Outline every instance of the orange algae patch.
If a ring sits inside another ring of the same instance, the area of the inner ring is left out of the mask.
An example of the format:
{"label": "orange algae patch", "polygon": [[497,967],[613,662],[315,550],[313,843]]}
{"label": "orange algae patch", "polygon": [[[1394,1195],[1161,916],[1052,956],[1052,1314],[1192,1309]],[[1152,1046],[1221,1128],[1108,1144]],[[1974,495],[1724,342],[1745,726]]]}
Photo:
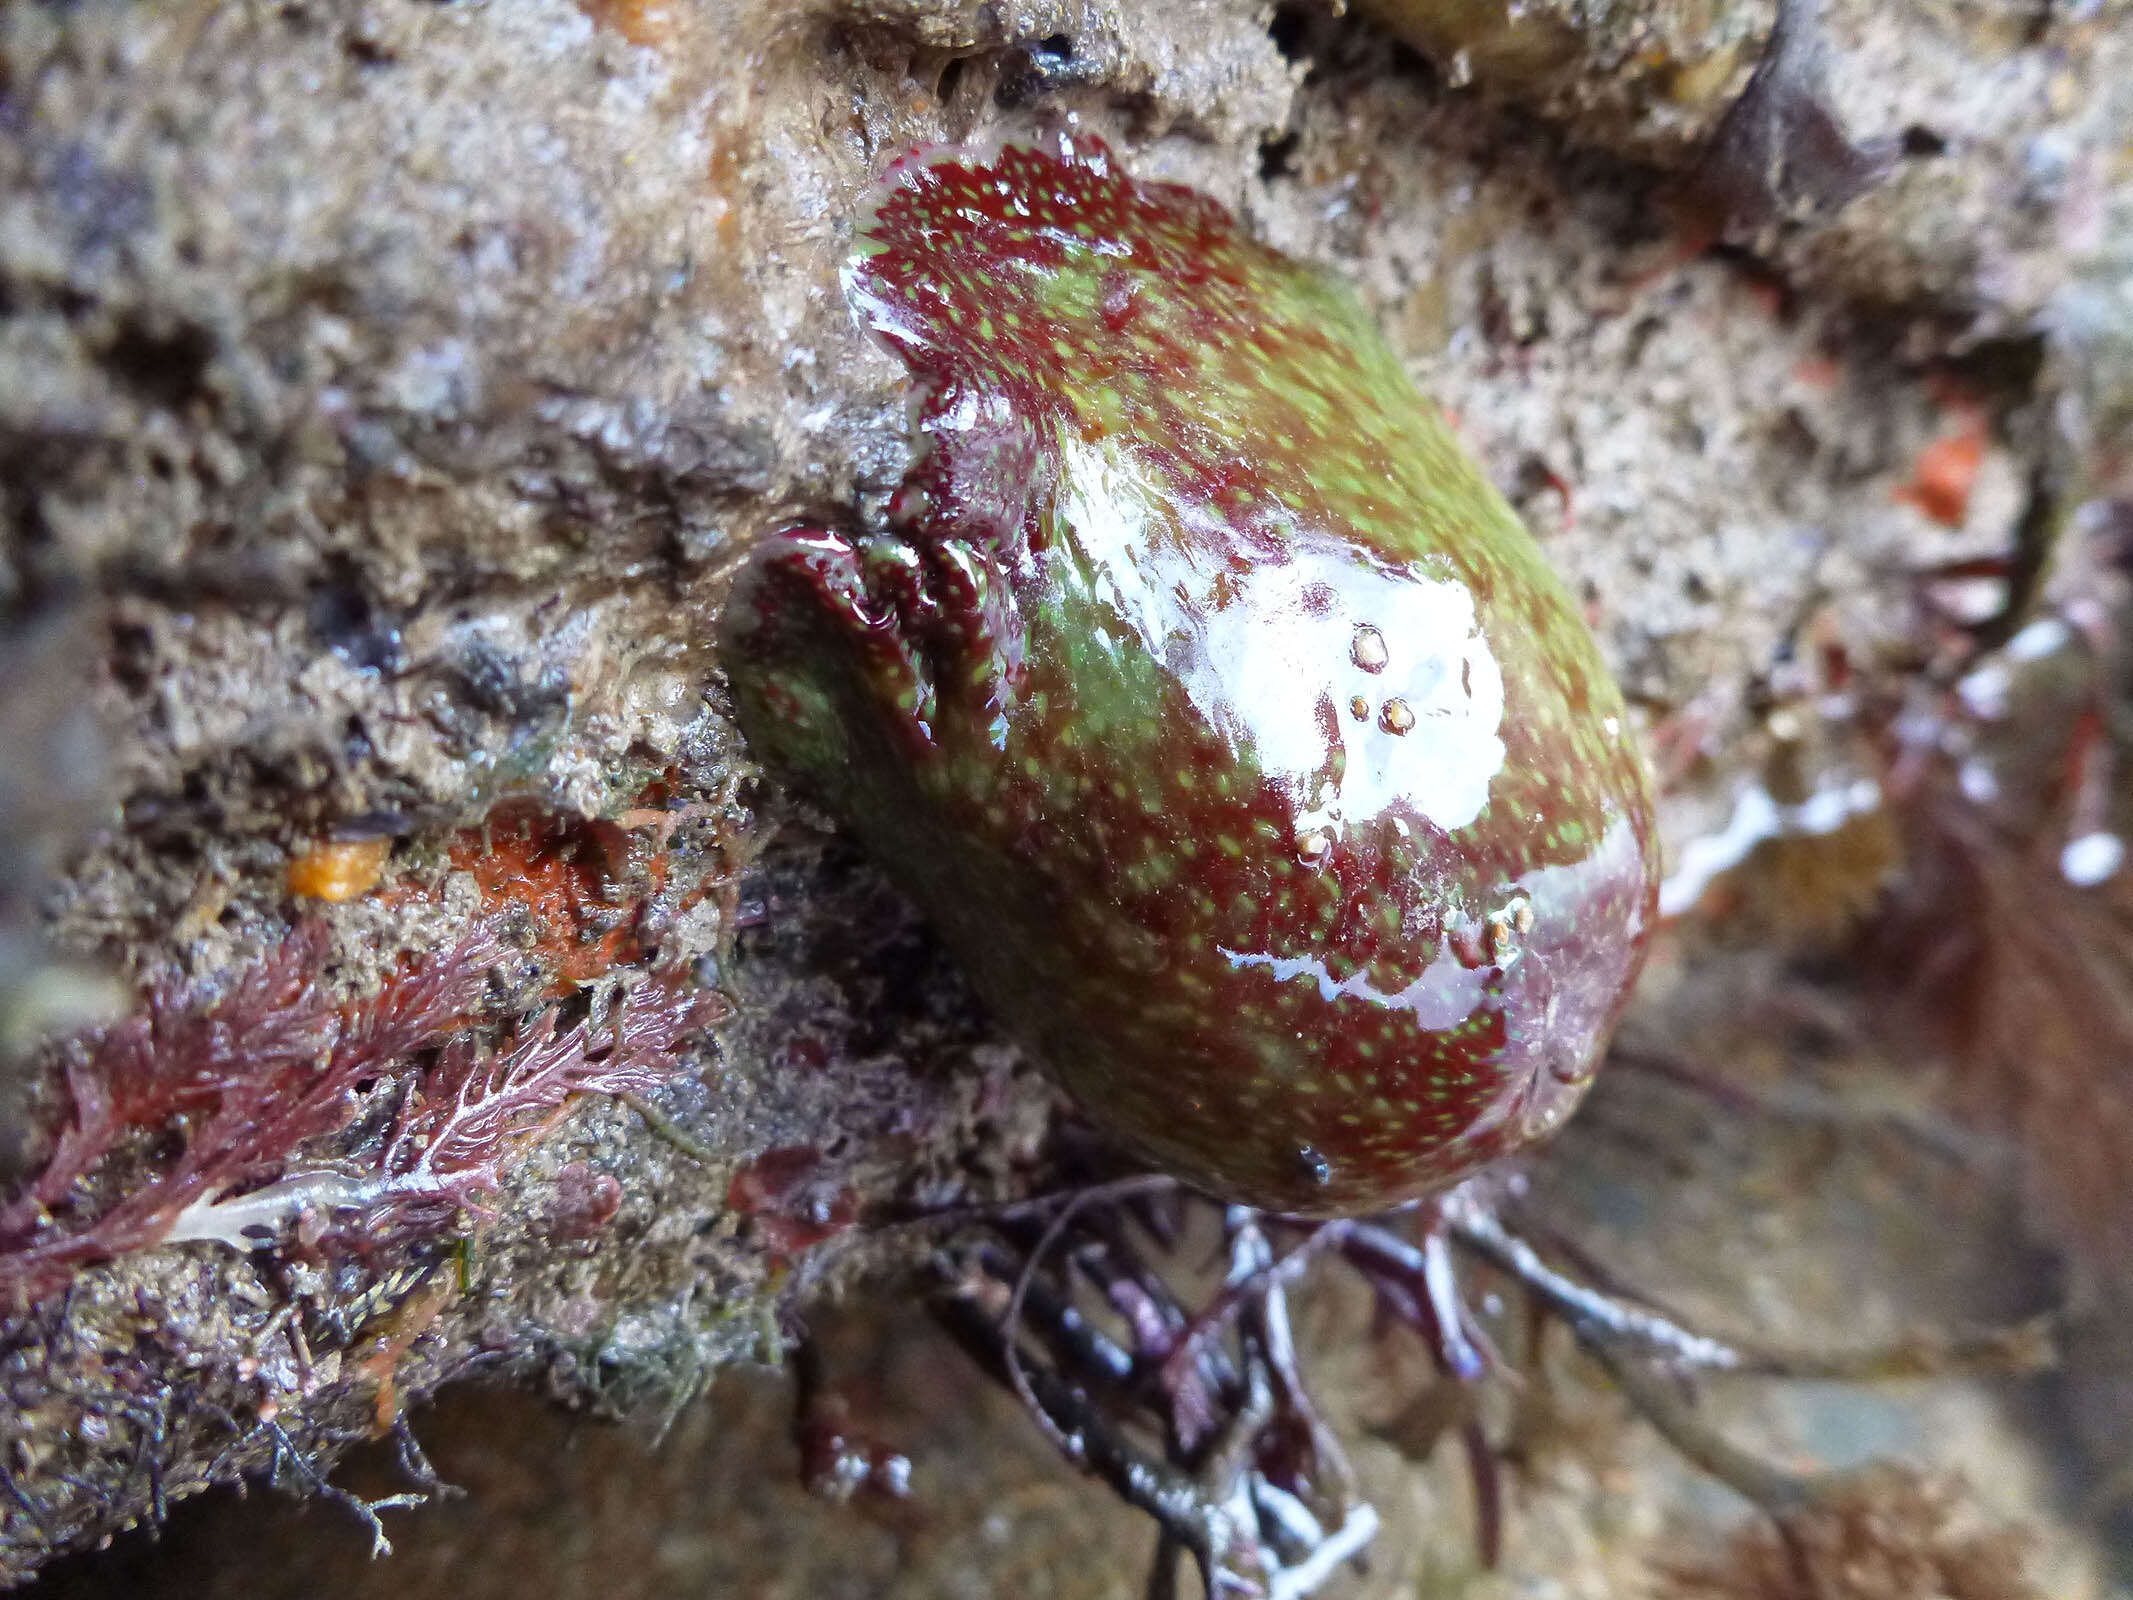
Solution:
{"label": "orange algae patch", "polygon": [[632,832],[610,821],[561,818],[532,807],[500,808],[483,826],[464,831],[453,840],[448,854],[453,868],[469,873],[478,885],[485,910],[516,922],[532,936],[531,950],[548,964],[563,987],[595,978],[636,954],[639,915],[646,897],[664,884],[669,861],[655,849],[640,849]]}
{"label": "orange algae patch", "polygon": [[636,797],[636,806],[613,819],[560,816],[528,801],[500,805],[482,824],[453,834],[446,847],[450,869],[471,875],[478,889],[483,920],[508,930],[515,942],[549,968],[558,994],[642,958],[657,942],[669,919],[711,894],[732,891],[728,877],[676,881],[671,847],[675,829],[706,814],[704,806],[669,806],[667,785],[657,781]]}
{"label": "orange algae patch", "polygon": [[580,9],[597,24],[612,28],[631,44],[646,47],[661,47],[671,42],[676,22],[673,6],[665,0],[580,0]]}
{"label": "orange algae patch", "polygon": [[1983,458],[1986,441],[1986,426],[1982,416],[1973,414],[1964,418],[1954,430],[1939,437],[1919,453],[1910,480],[1896,491],[1896,499],[1911,504],[1943,526],[1960,527],[1967,515],[1971,493]]}
{"label": "orange algae patch", "polygon": [[286,870],[285,881],[290,894],[333,903],[347,902],[369,893],[378,884],[393,846],[389,837],[357,840],[328,840],[311,844],[294,857]]}

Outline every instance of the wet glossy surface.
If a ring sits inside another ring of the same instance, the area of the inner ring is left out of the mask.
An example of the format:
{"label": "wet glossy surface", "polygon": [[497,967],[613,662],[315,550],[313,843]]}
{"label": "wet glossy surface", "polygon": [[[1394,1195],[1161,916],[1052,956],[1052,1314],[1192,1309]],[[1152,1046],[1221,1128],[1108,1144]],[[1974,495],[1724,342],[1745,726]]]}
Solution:
{"label": "wet glossy surface", "polygon": [[894,504],[895,535],[873,540],[816,528],[770,542],[730,609],[729,663],[744,730],[768,766],[828,803],[921,903],[987,998],[1096,1118],[1148,1159],[1217,1193],[1274,1208],[1322,1213],[1375,1208],[1438,1185],[1555,1127],[1579,1099],[1640,958],[1654,886],[1647,779],[1592,641],[1523,527],[1471,464],[1346,293],[1320,274],[1253,243],[1205,196],[1127,179],[1088,142],[905,162],[866,219],[846,287],[920,384],[923,456]]}

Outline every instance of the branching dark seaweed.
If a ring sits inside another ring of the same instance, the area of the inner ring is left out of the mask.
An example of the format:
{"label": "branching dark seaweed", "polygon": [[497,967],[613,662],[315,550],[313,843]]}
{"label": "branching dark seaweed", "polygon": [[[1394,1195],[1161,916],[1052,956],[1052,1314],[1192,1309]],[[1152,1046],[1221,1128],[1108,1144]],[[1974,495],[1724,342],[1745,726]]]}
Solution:
{"label": "branching dark seaweed", "polygon": [[282,1467],[285,1462],[300,1492],[333,1502],[349,1511],[370,1532],[372,1559],[391,1554],[393,1547],[379,1515],[380,1511],[416,1507],[427,1503],[431,1495],[425,1490],[407,1491],[368,1500],[333,1483],[307,1459],[287,1431],[271,1418],[262,1418],[259,1425],[272,1441],[274,1451],[268,1482],[279,1487]]}
{"label": "branching dark seaweed", "polygon": [[[1711,1335],[1618,1288],[1598,1289],[1558,1269],[1498,1210],[1507,1185],[1488,1177],[1383,1218],[1310,1223],[1233,1205],[1218,1210],[1226,1267],[1218,1281],[1195,1285],[1188,1241],[1197,1235],[1181,1203],[1207,1224],[1217,1211],[1171,1180],[1151,1175],[1096,1183],[995,1209],[942,1214],[960,1229],[939,1257],[948,1288],[941,1314],[954,1336],[1011,1389],[1061,1451],[1155,1520],[1162,1533],[1149,1595],[1174,1595],[1177,1553],[1190,1553],[1210,1596],[1230,1600],[1304,1596],[1366,1545],[1377,1525],[1335,1438],[1310,1401],[1289,1331],[1288,1294],[1318,1262],[1337,1259],[1369,1282],[1387,1320],[1420,1336],[1443,1377],[1464,1388],[1510,1374],[1461,1294],[1458,1256],[1517,1285],[1542,1323],[1559,1321],[1631,1408],[1681,1455],[1767,1513],[1798,1568],[1860,1515],[1870,1473],[1796,1474],[1733,1443],[1703,1417],[1681,1379],[1696,1375],[1864,1381],[2043,1370],[2055,1360],[2054,1318],[1967,1335],[1914,1334],[1882,1346],[1818,1351]],[[1444,1413],[1473,1473],[1479,1552],[1493,1566],[1502,1544],[1503,1490],[1496,1451],[1471,1404]]]}

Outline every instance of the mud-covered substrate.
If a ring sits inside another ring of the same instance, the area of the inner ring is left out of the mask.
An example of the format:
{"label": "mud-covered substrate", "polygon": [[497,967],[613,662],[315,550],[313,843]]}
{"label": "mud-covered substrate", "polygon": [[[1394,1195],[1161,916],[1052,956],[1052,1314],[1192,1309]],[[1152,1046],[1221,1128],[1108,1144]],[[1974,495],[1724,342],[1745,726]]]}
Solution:
{"label": "mud-covered substrate", "polygon": [[[2110,4],[1964,22],[1870,6],[1526,8],[1535,36],[1464,37],[1465,8],[1368,6],[1376,21],[1240,4],[396,4],[13,7],[0,20],[0,587],[8,772],[0,777],[0,1000],[11,1041],[119,1008],[141,983],[236,973],[312,915],[331,929],[330,981],[352,994],[461,933],[479,898],[447,842],[511,805],[622,824],[652,786],[676,809],[668,878],[718,889],[653,908],[656,958],[697,967],[734,1008],[654,1103],[698,1145],[689,1155],[624,1104],[594,1098],[512,1166],[493,1218],[458,1241],[329,1285],[276,1258],[194,1243],[89,1269],[0,1340],[0,1567],[17,1576],[210,1481],[332,1458],[454,1374],[481,1372],[652,1415],[725,1363],[775,1354],[782,1311],[914,1260],[911,1238],[836,1225],[881,1207],[1028,1185],[1050,1097],[968,1006],[907,912],[752,773],[725,716],[712,638],[725,584],[755,538],[796,516],[873,517],[907,462],[902,369],[854,327],[836,285],[856,206],[884,162],[921,142],[1029,132],[1071,112],[1151,175],[1213,192],[1273,243],[1349,277],[1574,584],[1658,749],[1676,844],[1723,823],[1742,774],[1768,760],[1799,663],[1839,639],[1852,660],[1897,674],[1935,657],[1917,573],[2052,544],[2057,594],[2105,593],[2104,506],[2127,494],[2133,12]],[[1696,1217],[1775,1214],[1775,1237],[1815,1236],[1774,1182],[1744,1201],[1685,1158],[1628,1211],[1633,1260],[1702,1260]],[[1633,1022],[1638,1037],[1735,1060],[1709,1037],[1755,960],[1670,954]],[[1639,1456],[1622,1513],[1558,1496],[1560,1536],[1531,1539],[1535,1571],[1594,1571],[1594,1539],[1641,1561],[1673,1502]],[[290,859],[344,832],[397,840],[379,892],[327,909],[291,901]],[[0,1158],[28,1173],[61,1106],[46,1056],[15,1042]],[[1981,1403],[1932,1433],[1975,1474],[2020,1457],[2020,1427]],[[2041,1472],[2008,1471],[1993,1503],[2050,1525],[2066,1593],[2090,1579]],[[1406,1517],[1421,1573],[1464,1570],[1449,1477]],[[1918,474],[1952,440],[1969,440],[1977,470],[1953,505]],[[572,1199],[588,1170],[618,1181],[620,1209],[589,1227]],[[1809,1291],[1748,1287],[1756,1313],[1820,1323]],[[1921,1294],[1898,1305],[1981,1316],[2029,1308]],[[538,951],[503,1004],[541,997]],[[735,1184],[777,1153],[784,1189]],[[154,1168],[158,1151],[133,1150],[102,1181]]]}

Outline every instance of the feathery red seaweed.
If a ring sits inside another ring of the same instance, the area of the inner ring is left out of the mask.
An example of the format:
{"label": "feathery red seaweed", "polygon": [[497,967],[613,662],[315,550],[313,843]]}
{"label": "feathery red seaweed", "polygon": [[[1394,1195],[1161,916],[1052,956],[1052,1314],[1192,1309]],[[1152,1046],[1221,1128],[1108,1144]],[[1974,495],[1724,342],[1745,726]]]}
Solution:
{"label": "feathery red seaweed", "polygon": [[[559,1029],[552,1009],[515,1031],[502,1049],[487,1049],[479,1037],[489,972],[505,949],[487,928],[387,979],[374,996],[350,1003],[331,994],[318,977],[327,947],[323,928],[307,924],[217,994],[158,986],[141,1014],[66,1048],[64,1120],[45,1165],[0,1212],[0,1304],[33,1302],[62,1286],[82,1267],[167,1241],[210,1238],[241,1247],[274,1241],[301,1210],[354,1215],[345,1236],[373,1243],[441,1227],[500,1182],[500,1164],[512,1146],[543,1130],[574,1094],[648,1090],[671,1073],[688,1040],[722,1009],[717,997],[674,975],[655,976],[604,1016]],[[180,1132],[183,1146],[169,1163],[106,1204],[80,1191],[106,1161],[138,1141]],[[401,1094],[391,1134],[374,1153],[349,1155],[329,1147],[379,1096]]]}

